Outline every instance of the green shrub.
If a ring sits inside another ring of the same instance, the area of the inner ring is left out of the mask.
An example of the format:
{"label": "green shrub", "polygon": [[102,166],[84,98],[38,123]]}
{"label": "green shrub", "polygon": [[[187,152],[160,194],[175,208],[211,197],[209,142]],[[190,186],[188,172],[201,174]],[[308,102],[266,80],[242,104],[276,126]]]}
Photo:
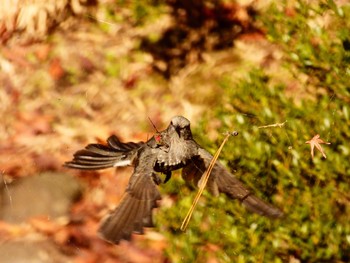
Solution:
{"label": "green shrub", "polygon": [[[274,4],[259,16],[267,32],[267,38],[283,51],[285,67],[290,71],[299,88],[291,93],[288,89],[289,82],[278,83],[263,69],[253,69],[248,77],[237,82],[227,75],[221,77],[218,84],[222,87],[223,95],[214,110],[214,116],[222,123],[218,131],[239,130],[239,136],[230,139],[220,157],[234,174],[248,185],[260,197],[283,209],[286,218],[278,220],[270,220],[248,212],[236,201],[231,201],[227,197],[213,198],[206,193],[202,198],[185,234],[178,229],[196,193],[190,192],[179,178],[174,179],[177,188],[166,187],[164,191],[177,193],[178,201],[170,208],[163,208],[158,217],[158,224],[166,234],[170,243],[167,253],[174,262],[205,262],[214,257],[221,262],[288,262],[294,258],[302,262],[350,262],[350,187],[349,140],[350,136],[349,105],[350,98],[349,94],[350,6],[339,7],[332,1],[311,1],[297,1],[294,5]],[[220,136],[215,145],[205,137],[210,127],[210,116],[197,126],[195,132],[197,140],[214,153],[224,137]],[[321,138],[333,144],[323,146],[328,158],[326,160],[316,150],[314,161],[310,157],[310,146],[304,142],[319,134]],[[285,123],[280,127],[258,127],[276,123]],[[301,82],[301,76],[307,75],[307,81]]]}

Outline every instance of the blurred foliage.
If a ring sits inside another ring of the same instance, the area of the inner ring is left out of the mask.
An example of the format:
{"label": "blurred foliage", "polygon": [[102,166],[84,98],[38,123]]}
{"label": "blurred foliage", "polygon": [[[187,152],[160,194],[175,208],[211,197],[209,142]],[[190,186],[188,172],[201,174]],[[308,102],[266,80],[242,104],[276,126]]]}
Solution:
{"label": "blurred foliage", "polygon": [[168,0],[164,1],[169,7],[174,24],[164,32],[159,39],[154,39],[148,36],[143,39],[141,46],[143,50],[152,53],[155,60],[154,67],[157,71],[161,73],[167,78],[177,74],[184,67],[198,62],[203,61],[203,53],[215,50],[221,50],[233,46],[235,39],[241,34],[248,32],[256,32],[260,31],[254,25],[254,17],[256,13],[252,5],[245,6],[239,5],[236,1],[208,0],[207,1],[197,0],[188,1],[186,0]]}
{"label": "blurred foliage", "polygon": [[[349,140],[350,136],[349,103],[349,37],[350,6],[338,6],[332,1],[301,1],[274,5],[260,15],[269,40],[282,49],[285,59],[284,67],[291,71],[299,86],[296,90],[288,90],[288,83],[277,83],[262,69],[253,69],[247,78],[237,81],[228,74],[221,77],[219,81],[223,94],[213,114],[208,114],[195,131],[197,141],[214,153],[224,136],[220,137],[215,145],[207,139],[212,117],[220,120],[219,132],[238,130],[240,135],[229,140],[220,156],[236,176],[246,183],[257,195],[283,209],[286,216],[280,220],[271,220],[246,212],[238,202],[233,202],[224,196],[213,198],[207,195],[202,198],[185,233],[180,231],[179,227],[194,197],[195,193],[184,187],[181,179],[175,177],[172,182],[164,187],[165,192],[177,195],[177,200],[171,208],[162,208],[157,225],[168,238],[169,246],[166,252],[173,262],[206,262],[215,257],[221,262],[350,262],[350,187]],[[311,160],[310,147],[304,143],[318,133],[325,140],[333,144],[324,146],[327,160],[317,151]],[[262,126],[277,123],[285,123],[280,127],[258,128]],[[306,82],[299,81],[306,74]]]}
{"label": "blurred foliage", "polygon": [[164,12],[164,5],[162,1],[156,0],[136,1],[122,0],[115,0],[113,4],[109,4],[107,9],[106,9],[108,21],[109,23],[113,21],[116,22],[125,22],[126,18],[132,25],[137,26],[147,23],[152,22],[152,20],[158,18],[160,14]]}
{"label": "blurred foliage", "polygon": [[350,5],[339,6],[332,0],[327,1],[314,1],[310,3],[306,1],[296,1],[295,5],[289,6],[286,4],[283,6],[272,5],[270,12],[276,15],[268,17],[260,17],[264,20],[269,32],[269,36],[270,40],[278,43],[286,52],[288,58],[287,62],[290,68],[294,67],[295,74],[304,73],[308,75],[310,84],[317,86],[341,99],[345,102],[349,102],[350,94],[350,88],[348,82],[348,77],[350,74],[349,62],[350,56],[350,24],[349,17]]}

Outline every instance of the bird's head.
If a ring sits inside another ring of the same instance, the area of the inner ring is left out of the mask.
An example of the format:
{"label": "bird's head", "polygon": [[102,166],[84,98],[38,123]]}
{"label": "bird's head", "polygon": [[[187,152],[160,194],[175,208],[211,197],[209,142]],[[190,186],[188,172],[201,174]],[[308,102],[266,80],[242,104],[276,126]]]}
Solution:
{"label": "bird's head", "polygon": [[175,131],[178,135],[181,138],[187,140],[192,139],[192,135],[190,127],[190,121],[184,117],[182,116],[177,116],[173,117],[168,128],[169,131]]}

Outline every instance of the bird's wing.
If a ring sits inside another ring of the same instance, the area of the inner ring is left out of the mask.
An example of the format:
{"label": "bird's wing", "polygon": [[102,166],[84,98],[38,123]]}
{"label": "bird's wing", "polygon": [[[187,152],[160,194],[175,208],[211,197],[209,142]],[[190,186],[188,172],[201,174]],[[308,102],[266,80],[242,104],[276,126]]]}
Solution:
{"label": "bird's wing", "polygon": [[136,143],[132,142],[123,143],[114,135],[113,135],[107,139],[107,145],[99,144],[89,144],[83,149],[76,152],[72,161],[65,163],[65,166],[70,168],[88,170],[94,170],[107,168],[111,167],[124,166],[131,165],[132,159],[135,153],[145,142],[140,142]]}
{"label": "bird's wing", "polygon": [[[245,187],[243,183],[233,176],[223,165],[218,162],[216,162],[209,178],[207,186],[213,194],[224,193],[234,199],[239,199],[249,211],[265,216],[275,218],[281,217],[283,214],[280,210],[265,202],[256,196],[249,190]],[[194,157],[190,163],[183,169],[182,174],[185,180],[190,181],[197,184],[208,167],[213,157],[209,152],[202,148],[199,148],[198,152],[198,156]]]}
{"label": "bird's wing", "polygon": [[116,244],[123,240],[130,240],[132,232],[133,233],[143,234],[143,227],[153,227],[152,215],[152,211],[157,205],[156,201],[161,199],[160,194],[153,180],[153,169],[149,168],[144,169],[144,167],[136,167],[132,176],[129,181],[129,185],[122,200],[115,210],[113,210],[101,224],[99,231],[104,239]]}
{"label": "bird's wing", "polygon": [[140,148],[140,147],[146,143],[143,142],[136,142],[138,143],[133,142],[129,142],[125,143],[121,142],[117,136],[113,135],[107,139],[108,146],[117,151],[128,151]]}

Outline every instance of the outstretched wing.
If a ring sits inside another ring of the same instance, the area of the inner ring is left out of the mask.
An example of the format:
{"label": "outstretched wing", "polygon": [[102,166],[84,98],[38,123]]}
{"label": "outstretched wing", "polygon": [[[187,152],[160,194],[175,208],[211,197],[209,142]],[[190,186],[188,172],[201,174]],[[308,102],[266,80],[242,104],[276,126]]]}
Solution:
{"label": "outstretched wing", "polygon": [[74,155],[73,161],[64,163],[66,167],[78,169],[91,170],[102,169],[111,167],[124,166],[130,165],[135,152],[145,143],[141,142],[136,143],[132,142],[123,143],[114,135],[113,135],[107,139],[107,145],[97,144],[90,144],[85,147],[85,149],[77,151]]}
{"label": "outstretched wing", "polygon": [[102,223],[99,230],[103,238],[113,243],[118,244],[120,240],[130,240],[132,233],[143,234],[143,227],[153,227],[152,215],[152,211],[157,205],[156,201],[161,199],[160,194],[153,180],[153,170],[149,169],[145,172],[146,169],[142,169],[142,167],[136,167],[134,173],[130,179],[129,185],[121,202],[116,209],[112,211]]}
{"label": "outstretched wing", "polygon": [[[281,217],[283,214],[280,210],[265,202],[256,196],[243,185],[243,183],[236,178],[220,163],[216,162],[208,181],[208,185],[207,186],[212,193],[216,195],[220,192],[224,193],[234,199],[239,199],[249,211],[265,216],[275,218]],[[213,157],[212,155],[202,148],[199,148],[198,152],[198,156],[194,157],[190,163],[184,169],[183,167],[182,175],[185,180],[190,181],[197,184],[209,165]]]}

